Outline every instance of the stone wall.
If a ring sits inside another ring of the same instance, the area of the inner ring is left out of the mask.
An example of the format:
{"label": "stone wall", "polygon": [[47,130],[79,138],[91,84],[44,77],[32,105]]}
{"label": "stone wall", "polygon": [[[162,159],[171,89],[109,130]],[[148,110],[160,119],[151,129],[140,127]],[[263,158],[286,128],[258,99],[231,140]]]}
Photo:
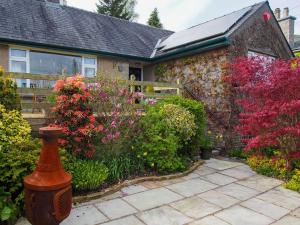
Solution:
{"label": "stone wall", "polygon": [[231,111],[231,107],[229,99],[227,97],[227,90],[226,85],[223,80],[224,67],[228,62],[228,58],[229,52],[228,47],[192,56],[169,61],[163,63],[157,66],[155,70],[155,76],[157,81],[175,82],[179,78],[181,83],[186,87],[186,89],[183,94],[189,97],[202,101],[206,108],[208,121],[208,130],[212,131],[211,138],[214,140],[217,147],[225,148],[226,143],[225,142],[224,137],[226,137],[226,131],[229,122]]}

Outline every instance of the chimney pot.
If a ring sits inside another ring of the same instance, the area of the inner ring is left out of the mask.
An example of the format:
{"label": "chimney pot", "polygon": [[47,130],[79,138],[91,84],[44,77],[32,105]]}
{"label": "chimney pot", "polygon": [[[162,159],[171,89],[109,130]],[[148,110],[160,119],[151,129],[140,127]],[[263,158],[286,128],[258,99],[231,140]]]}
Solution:
{"label": "chimney pot", "polygon": [[275,11],[275,15],[276,19],[280,19],[281,17],[281,12],[280,8],[276,8]]}
{"label": "chimney pot", "polygon": [[289,17],[289,8],[287,7],[285,8],[284,9],[284,15],[285,17]]}

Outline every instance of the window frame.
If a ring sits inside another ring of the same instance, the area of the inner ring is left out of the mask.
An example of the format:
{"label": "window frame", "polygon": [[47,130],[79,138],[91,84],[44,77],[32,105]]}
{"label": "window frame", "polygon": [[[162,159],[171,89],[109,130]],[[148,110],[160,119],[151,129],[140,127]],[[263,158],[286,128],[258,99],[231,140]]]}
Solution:
{"label": "window frame", "polygon": [[[96,77],[98,68],[98,57],[95,55],[79,54],[81,53],[77,54],[74,52],[68,52],[56,50],[52,50],[39,48],[31,48],[15,45],[10,45],[9,48],[9,72],[12,72],[12,61],[18,61],[25,62],[26,64],[26,72],[24,73],[30,73],[30,52],[33,51],[37,51],[42,53],[55,54],[59,54],[69,56],[76,56],[81,57],[81,75],[85,77],[87,77],[85,73],[85,68],[90,68],[95,70],[95,75],[92,77]],[[26,57],[22,57],[12,56],[12,50],[19,50],[26,51]],[[94,65],[85,63],[86,58],[94,59],[95,60],[95,64]],[[26,79],[26,87],[29,88],[30,86],[30,79]]]}
{"label": "window frame", "polygon": [[[97,57],[95,56],[82,56],[82,74],[84,77],[88,77],[87,76],[85,73],[85,69],[87,68],[91,69],[95,69],[95,73],[93,77],[96,77],[97,73],[97,67],[98,69],[97,65],[98,61],[97,63]],[[89,64],[85,63],[85,59],[93,59],[95,60],[95,64],[93,65],[94,64]]]}
{"label": "window frame", "polygon": [[[29,73],[30,69],[29,54],[29,50],[25,48],[16,46],[16,47],[14,46],[9,48],[9,72],[12,72],[12,61],[25,62],[26,67],[26,71],[23,73]],[[25,51],[25,57],[13,56],[12,53],[13,50],[16,50]],[[16,82],[21,81],[22,84],[22,80],[26,80],[26,84],[25,87],[28,88],[30,87],[30,79],[16,79]],[[20,85],[21,87],[23,86],[21,85]]]}

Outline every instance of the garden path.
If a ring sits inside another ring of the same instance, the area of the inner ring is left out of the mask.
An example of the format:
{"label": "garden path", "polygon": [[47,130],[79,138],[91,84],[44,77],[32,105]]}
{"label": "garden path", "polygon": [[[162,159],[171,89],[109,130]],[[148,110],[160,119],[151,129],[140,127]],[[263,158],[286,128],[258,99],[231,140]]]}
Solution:
{"label": "garden path", "polygon": [[[281,187],[282,181],[258,175],[254,172],[246,165],[241,163],[215,159],[211,159],[188,176],[171,180],[156,182],[145,182],[140,184],[127,187],[116,193],[96,200],[74,206],[69,218],[64,221],[61,225],[93,225],[97,224],[108,225],[180,225],[188,224],[195,225],[300,225],[300,194]],[[27,224],[25,219],[21,219],[17,225],[23,225]]]}

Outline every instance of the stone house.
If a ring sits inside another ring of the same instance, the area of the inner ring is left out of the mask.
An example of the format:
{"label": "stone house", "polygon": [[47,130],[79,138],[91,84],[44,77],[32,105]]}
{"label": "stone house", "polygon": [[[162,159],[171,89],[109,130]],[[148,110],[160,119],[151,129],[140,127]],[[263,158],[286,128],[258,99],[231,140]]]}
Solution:
{"label": "stone house", "polygon": [[[127,80],[130,74],[134,74],[137,80],[154,81],[174,81],[179,78],[185,89],[185,94],[203,102],[206,106],[210,127],[219,138],[221,145],[227,149],[240,146],[232,141],[240,143],[232,128],[237,118],[233,112],[234,104],[222,79],[225,64],[232,61],[236,56],[259,55],[287,59],[293,57],[293,53],[270,7],[268,2],[262,2],[231,13],[215,19],[178,32],[169,31],[94,13],[71,7],[66,6],[65,1],[59,0],[0,0],[0,63],[7,71],[38,74],[67,74],[80,73],[88,77],[93,77],[100,73],[107,76],[120,76]],[[44,84],[26,80],[18,80],[18,85],[23,87],[40,86]]]}

